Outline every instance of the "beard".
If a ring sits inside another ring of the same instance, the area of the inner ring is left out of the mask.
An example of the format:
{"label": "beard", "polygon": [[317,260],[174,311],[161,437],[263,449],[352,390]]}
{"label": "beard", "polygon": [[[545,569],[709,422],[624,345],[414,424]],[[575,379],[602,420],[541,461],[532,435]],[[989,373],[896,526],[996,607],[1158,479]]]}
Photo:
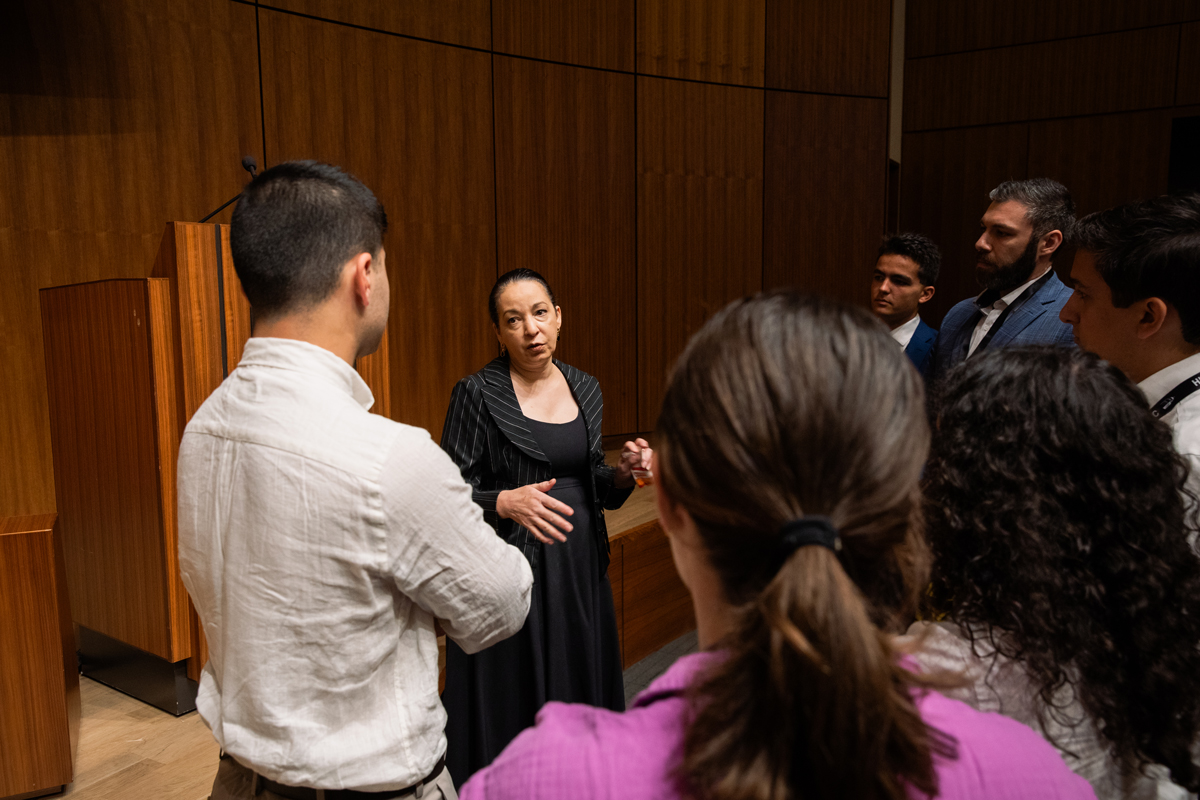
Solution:
{"label": "beard", "polygon": [[975,268],[976,278],[983,289],[997,291],[1003,293],[1015,288],[1028,280],[1036,264],[1037,248],[1039,239],[1031,235],[1029,242],[1021,255],[1009,264],[999,264],[983,255],[978,256]]}

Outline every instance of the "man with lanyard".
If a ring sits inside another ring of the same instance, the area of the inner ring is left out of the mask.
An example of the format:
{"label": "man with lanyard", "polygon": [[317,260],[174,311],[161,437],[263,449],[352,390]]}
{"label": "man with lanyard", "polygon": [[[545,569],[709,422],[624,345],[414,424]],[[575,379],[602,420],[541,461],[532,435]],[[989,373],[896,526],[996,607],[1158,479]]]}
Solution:
{"label": "man with lanyard", "polygon": [[1075,290],[1061,312],[1061,320],[1072,325],[1077,343],[1121,369],[1144,392],[1154,414],[1172,427],[1177,450],[1190,461],[1189,489],[1200,497],[1200,194],[1186,194],[1136,202],[1085,217],[1078,225],[1079,245],[1070,275]]}
{"label": "man with lanyard", "polygon": [[991,202],[981,221],[982,232],[976,244],[976,277],[985,290],[977,297],[961,301],[946,314],[933,352],[930,379],[936,381],[950,369],[980,350],[991,347],[1045,344],[1071,345],[1071,329],[1057,318],[1071,291],[1053,274],[1052,259],[1061,248],[1074,223],[1074,204],[1067,189],[1051,179],[1039,178],[1021,181],[1005,181],[989,194]]}
{"label": "man with lanyard", "polygon": [[[236,272],[254,313],[254,328],[239,365],[199,409],[185,429],[178,460],[179,552],[183,581],[198,611],[210,649],[195,702],[222,750],[211,800],[376,800],[457,797],[444,765],[446,715],[438,696],[437,621],[466,652],[475,652],[520,630],[531,601],[532,572],[521,552],[495,536],[456,466],[426,432],[368,412],[373,395],[352,364],[377,349],[388,318],[390,292],[383,242],[387,216],[370,189],[337,168],[314,162],[286,162],[259,174],[243,192],[232,218],[231,242]],[[402,251],[398,279],[406,280]]]}

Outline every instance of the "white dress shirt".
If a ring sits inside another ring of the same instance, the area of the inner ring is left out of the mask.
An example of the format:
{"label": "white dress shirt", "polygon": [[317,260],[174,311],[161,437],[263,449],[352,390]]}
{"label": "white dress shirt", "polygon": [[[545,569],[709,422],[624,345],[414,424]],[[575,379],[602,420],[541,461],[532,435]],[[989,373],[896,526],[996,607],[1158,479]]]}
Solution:
{"label": "white dress shirt", "polygon": [[943,689],[943,693],[982,711],[999,713],[1014,719],[1039,732],[1058,749],[1068,767],[1091,783],[1098,800],[1186,800],[1189,796],[1186,790],[1170,781],[1168,768],[1157,764],[1148,765],[1145,776],[1136,770],[1128,772],[1110,756],[1108,744],[1070,685],[1064,685],[1055,693],[1053,710],[1044,706],[1024,666],[995,652],[985,638],[977,638],[974,652],[970,642],[958,626],[952,623],[915,622],[901,641],[910,646],[916,636],[925,635],[923,647],[912,655],[926,673],[951,672],[962,674],[968,681],[960,687]]}
{"label": "white dress shirt", "polygon": [[202,620],[211,656],[202,673],[196,706],[222,748],[244,765],[273,780],[290,785],[380,791],[413,785],[428,775],[446,747],[445,712],[439,699],[435,617],[462,648],[473,653],[521,629],[530,604],[532,576],[527,560],[487,525],[456,465],[423,431],[367,412],[373,401],[369,387],[345,361],[318,346],[294,340],[251,338],[238,367],[206,401],[186,427],[179,455],[179,546],[182,577]]}
{"label": "white dress shirt", "polygon": [[[1187,396],[1159,418],[1172,428],[1176,450],[1188,460],[1190,468],[1188,488],[1200,498],[1200,390]],[[1200,354],[1195,354],[1157,372],[1138,384],[1152,407],[1179,384],[1200,373]],[[1190,540],[1194,548],[1200,549],[1200,544],[1194,531]]]}
{"label": "white dress shirt", "polygon": [[1007,307],[1013,303],[1028,287],[1046,275],[1044,271],[998,299],[989,306],[981,308],[984,314],[977,324],[973,333],[968,352],[968,357],[973,354]]}
{"label": "white dress shirt", "polygon": [[912,319],[895,328],[890,331],[892,337],[899,343],[901,348],[906,349],[919,325],[920,319],[919,315],[915,315]]}

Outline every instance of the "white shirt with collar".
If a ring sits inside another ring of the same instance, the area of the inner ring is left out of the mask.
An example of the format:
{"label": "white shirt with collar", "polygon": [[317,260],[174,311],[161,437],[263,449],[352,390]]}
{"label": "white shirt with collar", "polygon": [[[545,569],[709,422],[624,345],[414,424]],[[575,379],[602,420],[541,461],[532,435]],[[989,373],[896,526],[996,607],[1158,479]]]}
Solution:
{"label": "white shirt with collar", "polygon": [[973,354],[1007,307],[1013,303],[1025,290],[1046,275],[1049,270],[1046,270],[999,298],[990,305],[981,309],[984,315],[978,322],[972,335],[968,353],[968,358]]}
{"label": "white shirt with collar", "polygon": [[902,349],[906,349],[920,323],[920,318],[918,314],[908,321],[890,331],[891,335],[900,345]]}
{"label": "white shirt with collar", "polygon": [[445,715],[438,693],[438,655],[434,619],[468,652],[477,651],[520,630],[530,605],[532,577],[528,561],[488,526],[458,468],[424,431],[367,412],[374,399],[360,376],[343,359],[315,345],[286,339],[250,338],[238,368],[211,394],[186,427],[179,455],[179,549],[182,577],[202,620],[211,655],[201,677],[197,708],[225,752],[269,779],[296,786],[374,791],[409,787],[427,776],[446,748]]}
{"label": "white shirt with collar", "polygon": [[[1188,460],[1190,468],[1188,488],[1200,498],[1200,391],[1196,391],[1181,400],[1159,418],[1172,428],[1176,450]],[[1153,374],[1138,384],[1152,408],[1175,387],[1200,373],[1200,354],[1195,354],[1173,364]],[[1193,547],[1197,544],[1193,533]]]}

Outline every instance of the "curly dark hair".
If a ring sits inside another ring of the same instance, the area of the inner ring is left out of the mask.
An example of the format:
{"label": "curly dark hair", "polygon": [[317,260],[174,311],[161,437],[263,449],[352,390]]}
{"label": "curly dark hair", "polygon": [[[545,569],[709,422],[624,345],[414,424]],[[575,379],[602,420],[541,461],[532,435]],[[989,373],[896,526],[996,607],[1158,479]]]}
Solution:
{"label": "curly dark hair", "polygon": [[932,454],[926,473],[927,536],[935,559],[931,601],[975,643],[981,641],[1026,667],[1045,713],[1053,713],[1055,692],[1068,683],[1111,747],[1111,756],[1130,769],[1157,762],[1170,768],[1172,780],[1193,792],[1200,790],[1200,770],[1192,762],[1190,748],[1200,732],[1200,560],[1188,545],[1188,534],[1196,531],[1195,498],[1186,489],[1188,463],[1175,452],[1170,428],[1150,415],[1144,395],[1116,368],[1075,348],[1040,347],[990,350],[963,363],[942,385]]}

